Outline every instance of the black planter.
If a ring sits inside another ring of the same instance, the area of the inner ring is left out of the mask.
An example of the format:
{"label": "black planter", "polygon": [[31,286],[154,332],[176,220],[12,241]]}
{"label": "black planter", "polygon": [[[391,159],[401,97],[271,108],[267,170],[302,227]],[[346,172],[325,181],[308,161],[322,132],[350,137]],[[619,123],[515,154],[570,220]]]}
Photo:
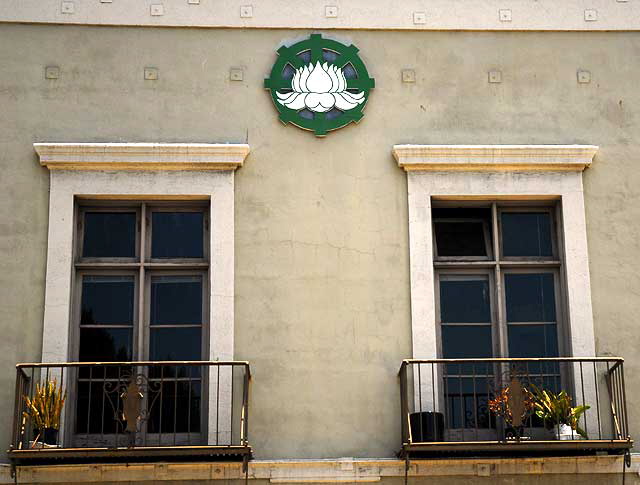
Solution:
{"label": "black planter", "polygon": [[38,436],[38,441],[48,445],[58,445],[58,436],[59,430],[52,428],[45,428],[42,432],[38,429],[34,429],[33,433],[34,439]]}
{"label": "black planter", "polygon": [[439,442],[444,441],[444,417],[442,413],[436,412],[417,412],[410,414],[410,423],[412,439],[412,442]]}

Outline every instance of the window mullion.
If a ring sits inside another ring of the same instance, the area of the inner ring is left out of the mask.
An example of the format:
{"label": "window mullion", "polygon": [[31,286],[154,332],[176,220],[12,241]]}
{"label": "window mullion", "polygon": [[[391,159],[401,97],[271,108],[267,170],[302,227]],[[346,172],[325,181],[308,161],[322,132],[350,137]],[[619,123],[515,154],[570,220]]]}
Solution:
{"label": "window mullion", "polygon": [[495,297],[496,335],[497,349],[493,349],[498,357],[504,357],[508,355],[507,346],[507,330],[504,313],[504,294],[502,280],[500,261],[501,252],[500,247],[500,239],[498,217],[498,211],[497,204],[494,202],[491,207],[492,211],[492,223],[493,245],[494,257],[496,262],[494,270]]}
{"label": "window mullion", "polygon": [[145,341],[145,309],[147,304],[145,300],[146,288],[146,282],[145,267],[144,263],[146,259],[147,220],[147,208],[146,203],[142,203],[140,216],[141,220],[140,228],[139,269],[138,302],[137,344],[137,360],[145,360],[147,357]]}

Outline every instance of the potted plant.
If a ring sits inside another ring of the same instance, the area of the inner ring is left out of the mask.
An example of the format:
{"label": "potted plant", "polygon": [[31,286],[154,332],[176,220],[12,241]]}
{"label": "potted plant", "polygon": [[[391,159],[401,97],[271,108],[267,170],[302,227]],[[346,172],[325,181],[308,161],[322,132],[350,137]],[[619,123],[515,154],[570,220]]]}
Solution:
{"label": "potted plant", "polygon": [[496,397],[488,402],[489,409],[498,416],[502,417],[508,428],[505,432],[505,436],[507,440],[512,440],[519,441],[524,438],[522,435],[524,424],[527,418],[534,409],[534,403],[532,393],[520,383],[519,379],[513,377],[509,385],[501,390]]}
{"label": "potted plant", "polygon": [[66,397],[66,392],[63,392],[62,385],[58,386],[57,380],[53,379],[41,383],[37,383],[32,397],[24,396],[27,410],[23,412],[24,417],[30,419],[34,427],[34,433],[33,448],[40,442],[46,445],[57,445],[58,433],[60,426],[60,418]]}
{"label": "potted plant", "polygon": [[586,433],[579,425],[579,419],[591,406],[584,405],[572,407],[572,398],[565,391],[561,391],[557,394],[551,391],[543,390],[535,388],[533,393],[534,397],[534,411],[536,415],[543,420],[544,424],[547,429],[555,429],[556,439],[560,440],[583,439],[589,439]]}

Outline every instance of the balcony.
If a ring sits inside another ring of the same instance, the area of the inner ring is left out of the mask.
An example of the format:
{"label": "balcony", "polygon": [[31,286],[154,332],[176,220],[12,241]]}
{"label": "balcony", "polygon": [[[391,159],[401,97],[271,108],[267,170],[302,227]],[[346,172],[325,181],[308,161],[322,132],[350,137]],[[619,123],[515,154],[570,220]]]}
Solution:
{"label": "balcony", "polygon": [[163,361],[158,362],[58,363],[17,364],[15,411],[11,443],[8,455],[14,464],[35,464],[56,462],[119,461],[189,460],[242,461],[245,465],[252,455],[248,439],[248,419],[250,368],[247,362],[225,361]]}
{"label": "balcony", "polygon": [[406,459],[446,455],[500,456],[569,455],[602,452],[613,454],[624,453],[634,445],[630,437],[626,405],[623,358],[524,358],[403,360],[399,373],[401,397],[402,447],[398,455]]}

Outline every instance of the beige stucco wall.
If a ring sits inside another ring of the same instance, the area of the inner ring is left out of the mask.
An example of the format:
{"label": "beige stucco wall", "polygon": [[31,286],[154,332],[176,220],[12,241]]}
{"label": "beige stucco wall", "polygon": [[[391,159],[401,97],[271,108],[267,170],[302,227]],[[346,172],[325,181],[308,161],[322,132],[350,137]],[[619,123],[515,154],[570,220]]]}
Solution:
{"label": "beige stucco wall", "polygon": [[[48,172],[39,166],[31,143],[38,141],[248,142],[253,150],[235,179],[235,358],[251,360],[253,374],[250,439],[258,458],[390,457],[400,443],[397,372],[401,359],[411,355],[406,174],[391,159],[391,145],[399,143],[529,144],[578,143],[600,145],[600,151],[584,178],[597,351],[627,357],[627,387],[631,403],[640,398],[637,316],[640,302],[640,172],[634,166],[640,156],[640,94],[638,90],[640,33],[335,32],[330,35],[357,45],[376,83],[362,122],[321,139],[279,121],[261,82],[268,74],[280,42],[303,38],[307,31],[174,29],[12,25],[0,24],[0,254],[3,270],[0,274],[0,333],[3,337],[0,365],[0,443],[8,443],[15,362],[40,359],[47,226]],[[416,84],[401,84],[400,70],[413,67],[418,75]],[[44,80],[44,66],[60,65],[60,79]],[[158,67],[159,81],[143,81],[144,66]],[[229,67],[244,67],[243,82],[229,82]],[[488,84],[486,71],[502,69],[503,83]],[[591,70],[591,84],[576,83],[577,69]],[[640,429],[640,416],[631,404],[632,431]]]}

